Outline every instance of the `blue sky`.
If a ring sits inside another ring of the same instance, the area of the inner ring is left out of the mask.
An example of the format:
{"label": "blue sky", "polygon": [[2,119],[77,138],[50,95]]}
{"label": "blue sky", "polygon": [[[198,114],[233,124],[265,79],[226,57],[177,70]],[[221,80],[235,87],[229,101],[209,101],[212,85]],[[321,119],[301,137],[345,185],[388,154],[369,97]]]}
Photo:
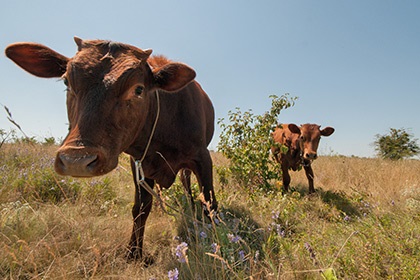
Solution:
{"label": "blue sky", "polygon": [[[336,128],[336,133],[322,140],[319,150],[321,154],[335,154],[363,156],[374,156],[373,142],[376,134],[386,134],[390,128],[404,128],[420,139],[419,105],[420,101],[420,1],[355,0],[351,1],[325,0],[220,1],[167,0],[145,1],[80,1],[40,1],[3,1],[0,13],[0,48],[4,49],[10,43],[25,41],[42,43],[69,57],[76,52],[73,36],[89,39],[107,39],[153,49],[155,54],[163,54],[174,60],[185,62],[196,70],[197,78],[214,103],[217,118],[227,117],[227,112],[239,106],[243,111],[250,109],[258,115],[270,108],[269,95],[289,93],[299,98],[295,106],[282,112],[279,121],[284,123],[293,122],[299,124],[308,122]],[[0,102],[11,110],[14,118],[30,136],[45,137],[64,137],[67,132],[64,85],[56,79],[43,79],[32,76],[16,66],[2,54],[0,60]],[[4,111],[0,111],[0,128],[7,130],[13,126],[8,122]],[[210,147],[216,149],[220,129],[216,128],[216,136]]]}

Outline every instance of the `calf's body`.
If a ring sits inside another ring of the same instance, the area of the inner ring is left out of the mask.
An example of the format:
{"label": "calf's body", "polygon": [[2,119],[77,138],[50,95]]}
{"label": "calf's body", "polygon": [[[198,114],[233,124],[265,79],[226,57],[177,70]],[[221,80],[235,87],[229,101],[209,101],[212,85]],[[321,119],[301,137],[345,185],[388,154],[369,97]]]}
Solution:
{"label": "calf's body", "polygon": [[[273,146],[271,150],[277,162],[279,162],[281,166],[284,191],[288,191],[291,179],[290,177],[289,170],[297,171],[302,165],[304,169],[308,180],[309,188],[309,193],[315,192],[314,183],[313,184],[314,174],[310,163],[317,158],[317,150],[321,136],[329,136],[334,132],[334,128],[330,127],[327,127],[321,130],[319,125],[313,124],[305,124],[300,127],[294,124],[282,124],[276,128],[272,135],[275,142],[280,145]],[[282,153],[282,145],[286,147],[288,152]]]}

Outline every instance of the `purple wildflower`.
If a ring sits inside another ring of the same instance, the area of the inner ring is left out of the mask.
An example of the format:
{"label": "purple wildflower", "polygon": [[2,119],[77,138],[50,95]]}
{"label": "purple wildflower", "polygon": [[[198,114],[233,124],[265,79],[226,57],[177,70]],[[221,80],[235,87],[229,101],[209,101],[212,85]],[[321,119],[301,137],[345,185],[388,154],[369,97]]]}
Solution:
{"label": "purple wildflower", "polygon": [[242,250],[241,250],[238,252],[239,256],[239,260],[243,262],[245,259],[245,252]]}
{"label": "purple wildflower", "polygon": [[280,212],[278,211],[274,211],[273,209],[272,214],[272,218],[273,220],[277,220],[279,217]]}
{"label": "purple wildflower", "polygon": [[347,215],[344,217],[344,221],[349,222],[351,218],[349,218],[351,217]]}
{"label": "purple wildflower", "polygon": [[241,239],[242,238],[238,235],[234,236],[236,235],[231,234],[227,234],[227,236],[230,242],[234,243],[238,243]]}
{"label": "purple wildflower", "polygon": [[258,249],[255,253],[254,258],[254,262],[257,263],[259,259],[260,253]]}
{"label": "purple wildflower", "polygon": [[179,272],[177,268],[176,268],[172,270],[171,269],[168,273],[168,276],[169,280],[178,280],[179,274]]}
{"label": "purple wildflower", "polygon": [[309,243],[305,242],[304,246],[309,253],[311,259],[316,262],[316,255],[313,249],[310,245]]}
{"label": "purple wildflower", "polygon": [[202,231],[200,233],[200,237],[204,239],[205,238],[207,238],[207,236],[206,232]]}
{"label": "purple wildflower", "polygon": [[175,254],[179,262],[184,263],[188,262],[187,249],[188,251],[188,244],[185,242],[183,242],[177,246],[176,249]]}
{"label": "purple wildflower", "polygon": [[220,246],[216,243],[212,243],[211,245],[212,253],[216,253],[218,251],[219,247]]}

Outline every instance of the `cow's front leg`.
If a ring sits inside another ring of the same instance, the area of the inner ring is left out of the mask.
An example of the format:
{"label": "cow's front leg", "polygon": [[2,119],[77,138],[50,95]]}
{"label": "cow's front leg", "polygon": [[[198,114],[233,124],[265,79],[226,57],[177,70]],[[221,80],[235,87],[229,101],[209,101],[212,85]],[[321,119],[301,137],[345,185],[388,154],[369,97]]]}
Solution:
{"label": "cow's front leg", "polygon": [[203,208],[206,215],[211,218],[211,211],[217,211],[218,205],[214,191],[213,185],[213,181],[212,160],[209,151],[206,149],[200,153],[200,158],[196,162],[196,167],[194,171],[198,180],[201,190],[201,195],[203,199]]}
{"label": "cow's front leg", "polygon": [[[145,227],[146,221],[148,217],[152,207],[152,202],[153,198],[151,194],[142,187],[138,185],[135,178],[135,201],[134,205],[132,209],[133,223],[133,228],[131,238],[129,245],[129,258],[136,259],[143,259],[143,244]],[[149,184],[152,189],[154,185],[154,180],[149,179],[145,178],[145,183]],[[150,264],[151,260],[145,259],[146,264]]]}
{"label": "cow's front leg", "polygon": [[287,164],[283,163],[281,165],[282,172],[283,190],[285,192],[287,192],[288,191],[291,180],[291,178],[289,172],[289,166]]}
{"label": "cow's front leg", "polygon": [[304,165],[304,169],[306,174],[307,180],[308,178],[309,190],[309,194],[310,194],[315,192],[314,185],[314,174],[310,163]]}

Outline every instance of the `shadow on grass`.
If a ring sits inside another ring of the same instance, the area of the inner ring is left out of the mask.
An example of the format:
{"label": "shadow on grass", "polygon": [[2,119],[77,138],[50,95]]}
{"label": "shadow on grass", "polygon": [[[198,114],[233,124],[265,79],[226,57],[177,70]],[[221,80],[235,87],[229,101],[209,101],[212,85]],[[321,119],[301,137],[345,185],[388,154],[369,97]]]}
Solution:
{"label": "shadow on grass", "polygon": [[320,197],[323,202],[329,205],[334,207],[340,211],[345,213],[350,216],[360,216],[361,214],[359,210],[359,205],[357,202],[353,202],[344,192],[334,191],[329,190],[325,191],[321,188],[317,188],[315,194],[308,194],[308,187],[304,185],[298,185],[291,190],[300,193],[301,197],[309,196],[312,195],[316,195]]}
{"label": "shadow on grass", "polygon": [[[236,236],[240,236],[252,249],[261,250],[261,247],[264,241],[264,233],[262,229],[262,225],[252,218],[253,214],[249,210],[244,207],[231,205],[227,207],[220,207],[215,222],[212,223],[209,218],[202,213],[201,207],[196,205],[196,214],[193,220],[191,215],[177,220],[177,232],[182,239],[195,240],[195,242],[202,237],[201,232],[212,229],[210,228],[216,229],[218,234],[222,235],[217,238],[225,238],[228,234],[232,234]],[[197,233],[192,233],[197,230],[201,231]],[[183,209],[187,212],[190,209]]]}

